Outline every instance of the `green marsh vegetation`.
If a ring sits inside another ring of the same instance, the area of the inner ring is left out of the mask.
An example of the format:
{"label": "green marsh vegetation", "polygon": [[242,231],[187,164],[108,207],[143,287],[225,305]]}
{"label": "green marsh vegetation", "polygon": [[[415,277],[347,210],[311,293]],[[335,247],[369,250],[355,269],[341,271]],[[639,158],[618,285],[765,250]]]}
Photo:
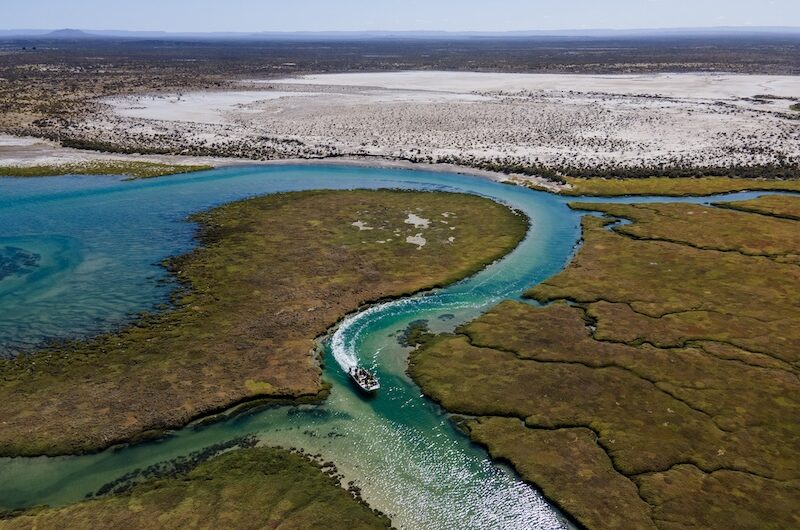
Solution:
{"label": "green marsh vegetation", "polygon": [[[558,193],[573,196],[624,196],[628,195],[701,196],[742,191],[800,191],[800,168],[795,164],[785,162],[781,164],[726,166],[689,166],[675,165],[632,167],[551,166],[544,164],[532,164],[511,158],[487,161],[469,157],[448,156],[439,158],[437,162],[455,164],[508,175],[518,175],[543,178],[557,184],[567,185]],[[511,180],[517,184],[549,192],[554,191],[536,182],[516,177]]]}
{"label": "green marsh vegetation", "polygon": [[[475,417],[463,422],[472,439],[486,446],[494,457],[511,462],[519,473],[587,527],[683,528],[785,528],[797,526],[796,500],[800,494],[800,335],[795,324],[800,318],[799,222],[785,214],[800,209],[800,198],[784,197],[734,203],[736,210],[690,204],[573,204],[575,208],[602,211],[606,217],[586,217],[583,222],[584,245],[566,270],[530,290],[526,295],[548,305],[537,307],[507,301],[452,334],[427,339],[413,355],[410,372],[425,392],[453,413]],[[618,217],[633,223],[609,227]]]}
{"label": "green marsh vegetation", "polygon": [[794,220],[800,220],[800,202],[794,197],[790,196],[772,195],[767,195],[751,200],[717,204],[716,206],[729,208],[741,211],[759,213],[772,216]]}
{"label": "green marsh vegetation", "polygon": [[206,165],[182,165],[135,161],[91,161],[93,162],[32,166],[0,166],[0,177],[38,177],[68,175],[123,175],[133,179],[151,178],[170,175],[187,173],[211,169],[213,167]]}
{"label": "green marsh vegetation", "polygon": [[136,485],[128,492],[86,501],[62,508],[32,510],[16,516],[0,520],[0,529],[123,528],[151,529],[172,528],[229,528],[246,529],[269,528],[303,529],[312,528],[338,528],[358,530],[389,528],[391,524],[386,517],[373,511],[340,486],[337,479],[305,456],[274,448],[261,447],[231,451],[201,464],[189,472],[173,477],[150,480]]}
{"label": "green marsh vegetation", "polygon": [[604,178],[587,178],[565,177],[565,182],[573,187],[562,192],[567,195],[610,196],[641,195],[684,196],[701,196],[742,191],[800,191],[800,180],[796,179],[790,180],[737,177],[723,177],[708,176],[695,178],[683,177]]}
{"label": "green marsh vegetation", "polygon": [[[169,261],[168,267],[185,287],[175,295],[173,309],[143,317],[116,333],[56,346],[0,363],[0,415],[4,422],[0,435],[0,455],[71,454],[98,450],[119,443],[157,437],[166,430],[181,427],[192,420],[260,400],[311,401],[325,397],[315,340],[345,315],[372,301],[403,295],[450,283],[472,274],[516,247],[527,231],[527,219],[504,206],[484,198],[465,194],[393,191],[321,191],[271,195],[228,204],[192,217],[199,226],[199,248]],[[407,223],[411,214],[430,221],[428,228]]]}

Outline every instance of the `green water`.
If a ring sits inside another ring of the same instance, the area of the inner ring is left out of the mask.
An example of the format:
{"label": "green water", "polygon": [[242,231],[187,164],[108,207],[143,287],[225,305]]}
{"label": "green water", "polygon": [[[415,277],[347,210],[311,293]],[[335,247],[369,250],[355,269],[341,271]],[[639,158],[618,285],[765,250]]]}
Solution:
{"label": "green water", "polygon": [[[183,221],[188,213],[241,197],[290,190],[330,188],[401,188],[457,190],[487,196],[511,205],[530,217],[533,228],[517,250],[473,277],[445,289],[370,308],[347,318],[326,342],[324,377],[332,386],[330,397],[320,406],[266,408],[204,426],[189,426],[157,442],[118,448],[87,456],[0,459],[0,506],[11,508],[39,504],[61,505],[78,500],[128,472],[245,435],[254,435],[266,444],[300,448],[334,462],[347,481],[353,480],[369,503],[388,514],[399,528],[563,528],[569,524],[534,490],[508,470],[489,461],[485,451],[469,442],[405,375],[408,351],[396,337],[413,320],[426,319],[434,332],[450,331],[503,299],[517,299],[525,289],[562,269],[578,244],[580,215],[568,209],[563,198],[471,177],[418,171],[313,166],[273,166],[216,170],[193,175],[124,183],[112,178],[11,179],[0,183],[0,248],[9,247],[40,256],[37,265],[0,279],[0,338],[8,355],[37,343],[41,338],[90,335],[126,322],[132,314],[164,300],[173,285],[156,263],[165,257],[192,248],[192,227]],[[372,400],[356,393],[347,379],[345,368],[357,362],[376,371],[383,387]],[[754,194],[736,194],[729,198],[745,198]]]}

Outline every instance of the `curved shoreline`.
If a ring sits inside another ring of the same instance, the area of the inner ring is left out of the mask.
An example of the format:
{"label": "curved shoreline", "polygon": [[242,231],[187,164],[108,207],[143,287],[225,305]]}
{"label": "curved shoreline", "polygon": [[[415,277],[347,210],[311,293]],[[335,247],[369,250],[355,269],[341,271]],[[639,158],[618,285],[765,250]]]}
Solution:
{"label": "curved shoreline", "polygon": [[[483,169],[464,164],[420,162],[377,155],[354,155],[290,158],[265,160],[230,157],[186,155],[138,154],[97,151],[60,146],[51,141],[32,137],[0,135],[0,144],[16,141],[20,146],[38,149],[39,157],[30,160],[47,160],[56,152],[67,158],[49,164],[59,170],[57,176],[68,174],[64,168],[71,166],[87,165],[90,169],[85,174],[98,174],[91,168],[92,164],[135,164],[173,166],[179,168],[160,176],[169,176],[178,172],[205,171],[198,166],[208,166],[211,170],[235,167],[270,167],[283,165],[353,167],[384,169],[401,169],[473,176],[511,185],[517,185],[553,194],[574,197],[628,197],[647,196],[682,197],[703,197],[728,193],[753,191],[800,192],[800,179],[766,179],[755,177],[634,177],[622,178],[612,172],[606,177],[581,178],[565,177],[564,184],[540,176]],[[677,183],[683,189],[688,183],[690,190],[670,191],[671,187]],[[0,148],[0,170],[2,167],[2,152]],[[36,167],[25,163],[21,168]]]}
{"label": "curved shoreline", "polygon": [[458,164],[417,162],[404,159],[394,159],[379,155],[371,156],[339,156],[292,158],[264,160],[230,157],[184,155],[136,154],[108,151],[98,151],[61,146],[53,141],[36,137],[8,135],[0,135],[0,147],[5,143],[6,150],[16,145],[19,150],[26,149],[30,151],[22,163],[11,155],[11,164],[5,164],[3,159],[4,151],[0,149],[0,166],[27,168],[39,166],[66,167],[71,166],[97,164],[108,164],[113,162],[155,164],[192,167],[206,165],[214,169],[233,167],[288,165],[364,167],[380,169],[404,169],[476,176],[499,182],[513,183],[514,179],[529,181],[544,190],[557,193],[565,186],[543,178],[502,173]]}
{"label": "curved shoreline", "polygon": [[[51,446],[48,450],[36,451],[11,451],[12,445],[0,451],[0,456],[11,457],[57,456],[94,454],[112,447],[118,447],[162,438],[168,433],[192,424],[209,422],[216,418],[232,416],[238,411],[260,406],[266,402],[284,404],[304,404],[323,401],[329,390],[321,383],[316,393],[287,394],[275,393],[256,394],[245,396],[216,408],[189,417],[184,421],[142,430],[127,438],[104,440],[104,444],[89,448]],[[421,288],[380,297],[362,304],[355,310],[347,313],[358,313],[369,307],[395,300],[407,298],[420,293],[448,286],[476,274],[512,251],[527,236],[530,222],[526,216],[495,200],[492,207],[508,209],[508,219],[520,224],[519,236],[512,245],[504,246],[493,245],[491,249],[496,251],[477,262],[471,264],[467,267],[455,274],[449,271],[442,271],[439,278]],[[119,332],[78,342],[90,348],[95,344],[127,332],[132,329],[148,329],[148,322],[156,325],[156,331],[162,327],[161,317],[168,317],[170,313],[185,307],[185,302],[180,302],[177,306],[152,315],[145,321],[137,320],[121,327]],[[189,217],[201,222],[199,244],[181,256],[167,260],[171,265],[167,269],[180,275],[173,263],[182,262],[207,250],[209,230],[214,231],[212,225],[203,225],[204,217],[210,216],[210,212],[201,212]],[[263,197],[272,197],[275,202],[283,197],[312,197],[316,195],[329,193],[365,193],[359,192],[319,192],[309,191],[286,194],[268,194]],[[319,337],[325,337],[345,320],[348,315],[339,315],[333,323],[328,325],[324,331],[309,341],[318,344]],[[450,192],[433,192],[443,205],[458,194]],[[190,283],[187,290],[178,290],[174,293],[181,298],[192,297],[196,294]],[[220,212],[220,208],[232,208],[249,204],[246,200],[224,204],[211,211]],[[407,192],[384,189],[377,192],[366,193],[399,193],[401,198]],[[308,356],[318,359],[318,351],[313,349]],[[317,362],[317,368],[321,374],[321,366]],[[417,195],[428,193],[417,191]],[[179,281],[187,279],[178,276]],[[480,196],[469,194],[477,199]]]}
{"label": "curved shoreline", "polygon": [[[243,411],[230,417],[208,418],[173,433],[162,441],[112,449],[99,454],[71,457],[24,459],[5,459],[2,463],[12,484],[18,484],[18,492],[8,495],[9,506],[24,506],[31,500],[58,507],[77,501],[71,494],[58,492],[68,484],[73,491],[83,493],[92,491],[132,470],[129,464],[132,460],[140,465],[159,462],[233,437],[244,431],[256,434],[267,445],[286,447],[302,447],[337,463],[342,473],[362,488],[368,502],[402,521],[414,520],[419,516],[408,514],[391,499],[411,499],[434,494],[419,480],[413,479],[398,481],[401,465],[393,465],[383,471],[387,477],[396,477],[388,485],[393,489],[401,485],[406,494],[387,496],[384,487],[369,483],[378,471],[364,475],[363,465],[378,466],[384,459],[371,449],[368,434],[376,427],[394,429],[399,416],[390,412],[393,393],[397,391],[411,400],[414,414],[407,432],[386,432],[383,446],[396,448],[394,454],[406,455],[401,461],[421,465],[434,461],[442,464],[430,469],[451,469],[470,477],[457,488],[452,484],[445,484],[446,497],[435,501],[437,507],[439,515],[425,515],[422,520],[441,520],[457,506],[452,501],[465,495],[475,495],[480,488],[490,487],[506,499],[517,499],[513,508],[504,507],[505,502],[487,504],[478,510],[492,518],[501,517],[511,521],[511,514],[540,513],[542,517],[550,517],[550,510],[538,494],[507,469],[494,466],[483,451],[459,434],[454,436],[444,418],[431,413],[426,400],[417,399],[420,394],[404,374],[390,366],[379,375],[386,384],[386,393],[372,405],[365,404],[342,376],[338,366],[326,350],[326,379],[334,385],[331,397],[319,406],[283,407],[263,408],[251,414]],[[510,206],[531,216],[538,226],[540,211],[544,222],[554,211],[565,212],[564,208],[545,195],[530,194],[522,189],[491,184],[481,179],[454,179],[422,172],[419,179],[399,171],[380,173],[377,186],[416,186],[451,189],[458,183],[461,191],[484,197],[489,196],[503,205],[494,207],[504,211]],[[463,286],[430,291],[424,306],[431,311],[441,299],[453,301],[452,294],[471,296],[474,288],[485,284],[493,294],[499,286],[505,293],[507,268],[491,268],[491,264],[502,256],[497,256],[455,279],[472,274]],[[166,179],[160,182],[121,185],[120,189],[131,189],[134,196],[139,197],[139,189],[164,196],[160,190],[200,186],[207,190],[232,185],[223,171],[218,179]],[[514,223],[521,225],[520,238],[528,241],[527,248],[539,248],[538,238],[528,238],[529,221],[523,216],[513,215]],[[329,444],[327,440],[347,445],[353,453],[352,443],[360,447],[356,452],[362,456],[356,464],[336,446],[329,451],[317,444]],[[319,179],[325,182],[329,175],[345,175],[349,172],[297,170],[303,175],[320,175],[309,182],[312,186]],[[344,186],[355,186],[372,179],[370,171],[357,171]],[[258,170],[242,171],[242,182],[268,182]],[[434,445],[420,453],[413,449],[418,439],[430,440]],[[394,339],[388,339],[385,359],[391,363],[393,349]],[[447,219],[452,224],[464,226],[469,217],[458,213],[458,220]],[[413,303],[391,311],[417,312],[417,304]],[[508,263],[530,263],[524,257],[527,251]],[[347,437],[339,440],[340,433],[325,432],[329,429],[343,430]],[[320,432],[320,436],[306,435],[304,429]],[[32,482],[24,476],[49,477]],[[459,316],[473,306],[470,297],[470,306],[460,309]],[[471,521],[488,520],[473,514]],[[443,435],[449,444],[436,443]],[[364,353],[375,351],[375,346],[368,346]],[[299,431],[292,433],[292,425],[300,425]],[[518,247],[513,243],[502,254]],[[359,417],[354,423],[343,418]],[[442,209],[434,209],[435,220]],[[441,319],[442,325],[451,325],[450,321]],[[374,428],[363,430],[364,422]],[[504,239],[497,241],[498,245],[509,243]],[[362,305],[356,311],[369,307]]]}
{"label": "curved shoreline", "polygon": [[[791,327],[774,327],[764,334],[768,322],[790,321],[798,311],[797,302],[778,295],[799,280],[793,262],[780,259],[798,248],[796,221],[760,212],[748,212],[667,201],[657,204],[569,204],[576,209],[600,211],[605,217],[584,217],[584,245],[571,264],[559,274],[524,293],[544,305],[535,307],[516,302],[503,303],[452,333],[428,338],[411,356],[411,375],[428,397],[455,416],[468,416],[469,437],[496,457],[509,462],[526,481],[539,485],[589,527],[608,525],[623,512],[634,527],[655,528],[660,520],[699,520],[703,526],[723,528],[737,518],[782,527],[792,520],[798,446],[783,427],[796,416],[797,369],[788,363],[797,356],[791,346],[799,339]],[[742,488],[754,492],[767,484],[777,502],[763,509],[758,496],[741,496]],[[798,195],[775,197],[772,207],[792,211],[800,206]],[[607,222],[622,218],[631,222],[609,232]],[[733,515],[723,523],[705,515],[727,511]],[[716,473],[741,473],[736,477],[716,475],[716,486],[704,484]],[[765,270],[773,281],[749,282]],[[776,300],[769,304],[750,304],[748,300]],[[751,246],[765,249],[761,254],[746,252]],[[695,393],[674,391],[677,387],[695,388]],[[605,502],[597,502],[590,494],[600,492]],[[585,395],[564,389],[589,388]],[[466,387],[473,389],[467,396],[455,390]],[[766,251],[779,245],[786,254]],[[732,321],[738,334],[727,336]],[[572,481],[565,477],[578,475],[586,480]]]}
{"label": "curved shoreline", "polygon": [[[27,458],[92,455],[145,443],[155,442],[168,437],[173,433],[183,429],[198,426],[203,426],[234,418],[239,415],[252,413],[263,408],[322,404],[329,395],[330,385],[324,380],[318,394],[310,394],[303,396],[289,396],[269,395],[249,397],[218,410],[202,414],[183,424],[157,431],[146,431],[130,439],[92,450],[70,453],[10,454],[0,453],[0,458],[22,459]],[[419,290],[382,298],[367,302],[355,310],[344,315],[323,333],[314,338],[316,346],[310,353],[319,360],[321,369],[324,373],[325,366],[322,361],[325,344],[349,317],[353,317],[373,308],[393,302],[423,296],[468,279],[500,261],[519,245],[521,241],[504,255],[482,264],[461,278],[427,287]]]}
{"label": "curved shoreline", "polygon": [[[512,193],[512,195],[506,195],[509,197],[513,197],[516,195],[521,194],[524,192],[522,190],[514,191],[510,189],[508,191]],[[540,194],[541,199],[545,204],[551,202],[549,201],[556,200],[553,198],[548,198],[545,200],[546,196],[542,194],[541,196]],[[237,416],[240,420],[244,414],[240,415]],[[80,476],[81,471],[77,471],[77,476]],[[531,198],[535,198],[535,195],[531,195]],[[212,429],[216,429],[216,427],[212,426]],[[500,188],[496,188],[501,191],[503,190]],[[169,444],[174,447],[175,444]],[[178,445],[180,445],[180,442],[178,442]],[[301,445],[296,445],[299,446],[303,446]],[[469,180],[465,181],[468,182],[468,181]],[[486,184],[482,185],[485,186],[485,185]],[[192,434],[188,435],[191,436],[191,435]]]}

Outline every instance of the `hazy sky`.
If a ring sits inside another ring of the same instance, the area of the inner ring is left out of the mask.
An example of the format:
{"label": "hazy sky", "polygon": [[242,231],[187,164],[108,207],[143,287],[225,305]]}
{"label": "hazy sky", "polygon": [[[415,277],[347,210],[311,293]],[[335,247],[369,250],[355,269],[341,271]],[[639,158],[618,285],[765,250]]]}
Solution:
{"label": "hazy sky", "polygon": [[443,0],[0,0],[0,28],[5,29],[47,29],[66,28],[190,31],[404,30],[494,31],[552,29],[690,27],[705,26],[800,26],[800,0]]}

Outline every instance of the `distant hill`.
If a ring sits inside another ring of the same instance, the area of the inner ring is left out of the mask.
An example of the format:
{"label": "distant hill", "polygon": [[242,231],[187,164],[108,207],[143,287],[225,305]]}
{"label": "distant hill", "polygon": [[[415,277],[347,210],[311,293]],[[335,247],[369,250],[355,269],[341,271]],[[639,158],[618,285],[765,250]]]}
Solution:
{"label": "distant hill", "polygon": [[344,40],[395,39],[418,40],[448,40],[471,39],[561,39],[565,38],[580,39],[636,38],[649,37],[676,38],[756,36],[768,36],[796,38],[800,36],[800,27],[700,27],[696,28],[604,29],[511,31],[507,32],[478,31],[466,32],[434,31],[308,31],[286,32],[267,31],[263,32],[178,32],[156,31],[103,30],[58,29],[54,31],[37,29],[0,30],[0,38],[65,39],[154,39],[193,40],[326,40],[331,41]]}
{"label": "distant hill", "polygon": [[49,32],[41,36],[47,38],[72,39],[76,39],[97,38],[98,36],[83,31],[78,29],[61,29]]}

